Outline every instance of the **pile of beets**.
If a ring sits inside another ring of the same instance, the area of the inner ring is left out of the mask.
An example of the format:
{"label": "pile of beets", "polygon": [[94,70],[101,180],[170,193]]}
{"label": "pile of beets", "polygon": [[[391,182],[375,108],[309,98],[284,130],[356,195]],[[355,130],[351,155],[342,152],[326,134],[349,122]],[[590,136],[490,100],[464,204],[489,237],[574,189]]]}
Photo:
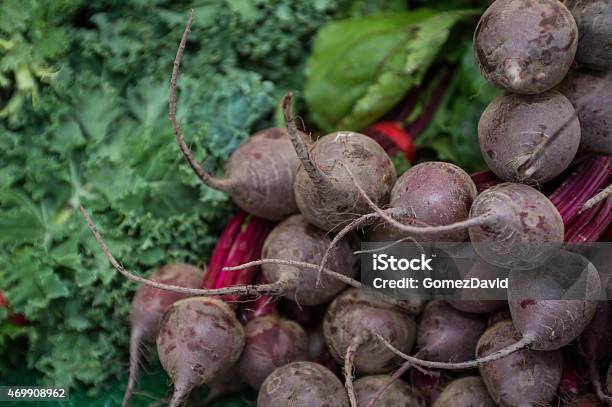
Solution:
{"label": "pile of beets", "polygon": [[[253,135],[231,155],[223,177],[216,177],[203,170],[185,141],[176,117],[176,90],[180,62],[193,21],[190,16],[175,59],[169,98],[169,114],[180,149],[197,176],[209,187],[226,192],[241,209],[221,234],[206,271],[187,264],[167,264],[145,279],[125,270],[110,252],[84,208],[82,212],[103,251],[118,272],[141,284],[132,302],[130,376],[123,404],[127,406],[136,386],[141,342],[156,341],[159,360],[174,384],[168,406],[188,405],[191,389],[206,384],[212,389],[207,400],[191,400],[201,404],[223,393],[250,387],[258,391],[258,407],[352,406],[593,406],[610,404],[612,387],[612,302],[600,298],[612,285],[595,270],[588,274],[589,288],[583,300],[544,300],[528,296],[551,281],[558,269],[530,270],[530,265],[542,263],[566,242],[580,243],[611,239],[612,209],[609,186],[612,174],[612,0],[496,0],[481,17],[474,36],[475,57],[485,78],[506,93],[492,101],[483,113],[478,128],[479,144],[490,171],[470,175],[452,163],[423,162],[398,175],[386,150],[370,136],[351,131],[334,132],[314,140],[295,126],[290,93],[282,101],[286,127],[265,130]],[[359,280],[359,240],[396,241],[404,239],[420,242],[471,242],[480,259],[469,273],[484,273],[500,267],[511,271],[507,301],[448,300],[400,300],[367,294]]]}

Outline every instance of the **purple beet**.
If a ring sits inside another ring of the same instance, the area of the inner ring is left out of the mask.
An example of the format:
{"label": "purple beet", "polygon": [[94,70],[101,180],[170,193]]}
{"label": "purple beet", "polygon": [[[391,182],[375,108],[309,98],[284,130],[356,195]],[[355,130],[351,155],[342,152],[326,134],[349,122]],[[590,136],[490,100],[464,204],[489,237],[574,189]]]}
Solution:
{"label": "purple beet", "polygon": [[308,338],[303,328],[298,324],[290,320],[281,318],[275,315],[271,315],[256,318],[248,323],[245,328],[246,343],[238,364],[237,369],[241,379],[254,389],[258,390],[265,379],[275,369],[291,362],[304,360],[308,359]]}
{"label": "purple beet", "polygon": [[354,384],[358,407],[391,407],[396,406],[419,407],[427,407],[427,403],[424,397],[419,390],[402,380],[395,380],[372,405],[372,398],[376,397],[380,388],[386,386],[391,379],[391,376],[385,375],[375,375],[373,376],[367,376],[357,379]]}
{"label": "purple beet", "polygon": [[[522,350],[506,357],[483,365],[479,367],[480,373],[493,400],[498,404],[504,406],[528,406],[545,404],[551,401],[555,394],[561,380],[563,365],[563,358],[560,351],[543,352],[527,350]],[[482,357],[504,348],[516,342],[521,339],[520,334],[515,330],[510,321],[503,321],[489,328],[478,342],[476,353],[477,357]]]}
{"label": "purple beet", "polygon": [[454,380],[445,388],[432,407],[495,407],[496,405],[491,398],[481,377],[477,376],[469,376]]}
{"label": "purple beet", "polygon": [[[129,378],[123,401],[123,407],[128,405],[134,390],[137,381],[140,347],[143,341],[147,342],[152,341],[156,338],[162,316],[171,305],[177,301],[186,297],[185,294],[157,289],[146,285],[140,285],[132,301],[130,316],[131,333],[130,340],[130,371]],[[202,284],[203,274],[201,270],[196,267],[186,264],[168,264],[157,269],[149,278],[153,281],[186,287],[197,288]]]}
{"label": "purple beet", "polygon": [[483,14],[476,28],[474,36],[474,46],[476,58],[482,74],[490,82],[508,92],[524,94],[536,94],[551,89],[564,79],[573,61],[578,44],[578,28],[570,11],[559,0],[496,0]]}
{"label": "purple beet", "polygon": [[338,407],[348,407],[349,403],[346,393],[340,381],[330,370],[319,364],[311,362],[293,362],[278,368],[271,373],[262,384],[257,401],[258,407]]}
{"label": "purple beet", "polygon": [[418,351],[416,356],[427,360],[457,362],[467,361],[473,358],[478,340],[486,328],[486,316],[464,313],[451,307],[444,301],[435,300],[429,303],[420,317],[417,333],[417,345]]}
{"label": "purple beet", "polygon": [[183,403],[193,388],[212,381],[233,367],[238,360],[245,344],[245,337],[243,328],[228,305],[218,298],[194,297],[177,301],[166,312],[161,322],[157,342],[158,355],[163,368],[172,380],[174,387],[173,394],[169,402],[169,407],[177,407]]}

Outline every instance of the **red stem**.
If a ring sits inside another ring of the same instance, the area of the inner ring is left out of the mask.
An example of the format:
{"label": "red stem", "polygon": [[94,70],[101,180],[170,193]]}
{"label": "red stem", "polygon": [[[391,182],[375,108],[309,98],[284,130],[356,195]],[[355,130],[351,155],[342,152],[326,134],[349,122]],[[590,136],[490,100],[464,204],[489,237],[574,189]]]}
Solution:
{"label": "red stem", "polygon": [[229,222],[222,233],[212,253],[207,272],[204,278],[201,288],[214,288],[215,283],[223,267],[226,258],[237,236],[241,229],[246,213],[240,210]]}
{"label": "red stem", "polygon": [[[264,241],[271,228],[271,223],[267,221],[254,217],[250,217],[237,237],[225,261],[223,267],[230,267],[259,259],[261,256],[261,249]],[[252,283],[257,273],[258,267],[253,267],[238,271],[222,271],[216,281],[215,288],[220,288],[238,285],[244,285]],[[240,297],[235,295],[228,295],[223,298],[228,302],[240,301]]]}
{"label": "red stem", "polygon": [[601,240],[605,241],[611,238],[605,236],[606,230],[611,228],[612,222],[612,199],[608,199],[577,216],[581,219],[587,217],[591,218],[588,214],[593,212],[595,215],[592,219],[592,222],[584,222],[584,227],[577,228],[572,225],[570,229],[571,233],[570,235],[566,237],[566,241],[573,243],[578,243],[591,242]]}

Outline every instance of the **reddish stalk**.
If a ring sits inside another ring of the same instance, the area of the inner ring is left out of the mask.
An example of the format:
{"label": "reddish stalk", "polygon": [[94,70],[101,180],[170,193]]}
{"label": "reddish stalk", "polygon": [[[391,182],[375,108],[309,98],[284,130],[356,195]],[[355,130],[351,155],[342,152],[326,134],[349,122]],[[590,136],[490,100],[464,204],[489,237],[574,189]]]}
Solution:
{"label": "reddish stalk", "polygon": [[209,262],[208,269],[203,281],[202,288],[214,288],[215,284],[224,265],[226,259],[230,251],[235,240],[241,229],[242,224],[247,214],[243,211],[239,211],[229,222],[223,231],[213,251]]}

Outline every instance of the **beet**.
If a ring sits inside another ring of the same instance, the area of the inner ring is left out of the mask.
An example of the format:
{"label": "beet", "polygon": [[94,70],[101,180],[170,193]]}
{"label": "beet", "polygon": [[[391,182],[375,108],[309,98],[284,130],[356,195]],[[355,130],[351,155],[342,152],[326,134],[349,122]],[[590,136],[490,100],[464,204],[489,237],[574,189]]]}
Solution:
{"label": "beet", "polygon": [[[508,303],[504,300],[491,300],[471,299],[475,294],[472,289],[465,288],[461,288],[454,294],[452,299],[447,300],[448,304],[460,311],[479,314],[494,312]],[[476,259],[468,271],[462,278],[465,279],[475,278],[486,279],[492,279],[506,275],[507,271]]]}
{"label": "beet", "polygon": [[[276,226],[268,236],[262,250],[262,257],[297,261],[315,264],[319,264],[331,242],[331,238],[328,233],[308,223],[302,215],[294,215]],[[278,264],[268,263],[261,266],[267,282],[287,281],[291,287],[284,293],[285,297],[302,305],[316,305],[328,302],[340,291],[347,286],[342,282],[329,276],[323,276],[317,288],[317,273],[304,272],[297,268]],[[358,269],[358,256],[353,254],[356,242],[353,237],[349,236],[339,242],[328,264],[329,268],[350,277],[356,276]]]}
{"label": "beet", "polygon": [[228,305],[221,300],[212,298],[195,297],[178,301],[171,306],[162,319],[157,340],[157,349],[160,362],[174,384],[174,391],[168,406],[173,407],[181,405],[194,387],[210,382],[225,371],[229,370],[238,360],[245,343],[245,337],[243,328]]}
{"label": "beet", "polygon": [[[575,156],[581,141],[581,129],[578,118],[574,117],[576,112],[570,101],[562,93],[552,90],[538,95],[524,95],[506,94],[498,97],[489,104],[481,116],[478,126],[478,137],[482,154],[489,168],[500,178],[507,181],[541,183],[551,180],[567,168]],[[549,143],[528,171],[524,165],[546,141],[554,135],[555,141]],[[572,120],[567,124],[567,120]]]}
{"label": "beet", "polygon": [[[552,400],[560,383],[563,365],[563,359],[560,351],[539,352],[539,351],[522,350],[506,357],[480,366],[479,371],[491,397],[497,404],[505,406],[524,406],[546,404]],[[509,320],[498,323],[487,330],[478,343],[476,353],[477,357],[485,356],[504,348],[520,340],[521,336],[514,328]]]}
{"label": "beet", "polygon": [[256,318],[248,323],[245,328],[246,343],[239,361],[237,365],[237,369],[241,379],[254,389],[258,390],[265,379],[275,369],[291,362],[304,360],[308,359],[308,338],[303,328],[295,322],[272,315]]}
{"label": "beet", "polygon": [[608,0],[565,0],[564,3],[573,15],[577,24],[579,35],[578,50],[577,48],[576,58],[579,63],[595,69],[606,70],[612,69],[612,3]]}
{"label": "beet", "polygon": [[481,377],[477,376],[468,376],[452,381],[444,390],[432,407],[496,407],[495,403],[491,398]]}
{"label": "beet", "polygon": [[[547,265],[533,270],[510,272],[508,287],[508,301],[514,326],[523,335],[523,339],[529,339],[531,349],[547,351],[558,349],[574,341],[587,326],[595,314],[597,302],[601,295],[601,285],[598,272],[593,265],[580,256],[567,252],[560,251]],[[569,293],[573,287],[578,287],[579,292]],[[579,295],[582,299],[576,299]]]}
{"label": "beet", "polygon": [[[398,178],[391,192],[390,207],[405,210],[411,220],[417,221],[429,225],[444,225],[467,219],[471,205],[477,194],[476,186],[467,173],[455,165],[449,163],[433,161],[422,163],[412,167]],[[374,225],[368,229],[368,241],[395,241],[407,235],[415,237],[420,241],[449,242],[460,242],[467,240],[467,231],[461,229],[443,233],[423,235],[401,233],[388,226]]]}
{"label": "beet", "polygon": [[312,146],[308,145],[299,137],[291,111],[291,93],[285,97],[283,103],[286,123],[288,131],[302,165],[299,169],[294,182],[294,193],[298,208],[308,222],[327,231],[331,231],[346,224],[359,215],[370,212],[369,206],[351,181],[351,173],[359,180],[359,184],[370,199],[378,205],[387,205],[390,192],[397,177],[392,161],[382,147],[370,137],[354,132],[337,132],[321,137]]}
{"label": "beet", "polygon": [[391,376],[385,375],[376,375],[374,376],[368,376],[357,379],[354,384],[356,394],[358,403],[358,407],[394,407],[398,406],[419,407],[427,407],[427,403],[423,395],[414,387],[401,380],[395,380],[376,401],[372,404],[372,398],[376,397],[379,389],[387,384],[391,380]]}
{"label": "beet", "polygon": [[321,407],[349,407],[349,402],[341,382],[330,370],[316,363],[310,362],[293,362],[278,368],[271,373],[262,384],[257,400],[257,407],[310,407],[314,406]]}
{"label": "beet", "polygon": [[323,322],[324,334],[328,348],[338,362],[344,363],[347,352],[356,341],[361,340],[358,347],[354,351],[354,366],[357,373],[362,374],[377,374],[390,372],[401,359],[384,347],[376,340],[370,337],[376,332],[389,340],[399,349],[405,352],[409,352],[413,345],[415,338],[416,325],[410,316],[403,312],[398,308],[372,296],[361,290],[350,288],[338,296],[329,306]]}
{"label": "beet", "polygon": [[486,328],[486,316],[464,313],[453,308],[443,301],[437,300],[429,303],[420,318],[417,333],[417,346],[419,350],[415,356],[429,360],[455,362],[463,362],[473,358],[478,340]]}
{"label": "beet", "polygon": [[[217,178],[207,173],[193,156],[193,153],[185,141],[176,117],[176,91],[180,62],[193,21],[193,13],[191,13],[176,56],[172,73],[169,101],[169,115],[179,147],[191,167],[203,183],[212,188],[228,193],[236,204],[247,212],[262,218],[272,220],[280,220],[293,213],[298,212],[293,192],[293,182],[299,166],[299,161],[285,128],[268,129],[255,134],[238,147],[232,154],[226,166],[226,177]],[[296,131],[293,137],[308,139],[306,135]]]}
{"label": "beet", "polygon": [[[581,135],[580,150],[593,153],[612,155],[612,149],[612,95],[612,80],[604,73],[582,69],[578,69],[570,72],[558,88],[570,101],[578,113],[581,129]],[[609,7],[612,11],[612,2]]]}
{"label": "beet", "polygon": [[478,23],[474,36],[475,55],[482,74],[490,82],[506,91],[521,94],[538,94],[550,89],[563,80],[573,62],[578,44],[578,28],[569,10],[559,0],[497,0],[485,12]]}
{"label": "beet", "polygon": [[[175,302],[186,297],[180,293],[153,288],[147,285],[140,285],[132,301],[130,316],[131,335],[130,340],[130,374],[123,401],[123,407],[128,405],[137,381],[140,346],[143,341],[148,342],[154,340],[157,336],[161,319],[168,308]],[[203,272],[196,267],[186,264],[167,264],[157,269],[149,278],[153,281],[187,287],[196,288],[201,285],[203,278]]]}
{"label": "beet", "polygon": [[535,189],[523,184],[511,183],[503,183],[492,187],[482,192],[475,201],[470,211],[471,219],[491,214],[494,221],[484,225],[476,225],[469,228],[470,239],[473,247],[481,259],[490,264],[500,267],[517,269],[530,268],[543,263],[553,254],[562,243],[564,238],[564,225],[561,217],[555,206],[541,193]]}

